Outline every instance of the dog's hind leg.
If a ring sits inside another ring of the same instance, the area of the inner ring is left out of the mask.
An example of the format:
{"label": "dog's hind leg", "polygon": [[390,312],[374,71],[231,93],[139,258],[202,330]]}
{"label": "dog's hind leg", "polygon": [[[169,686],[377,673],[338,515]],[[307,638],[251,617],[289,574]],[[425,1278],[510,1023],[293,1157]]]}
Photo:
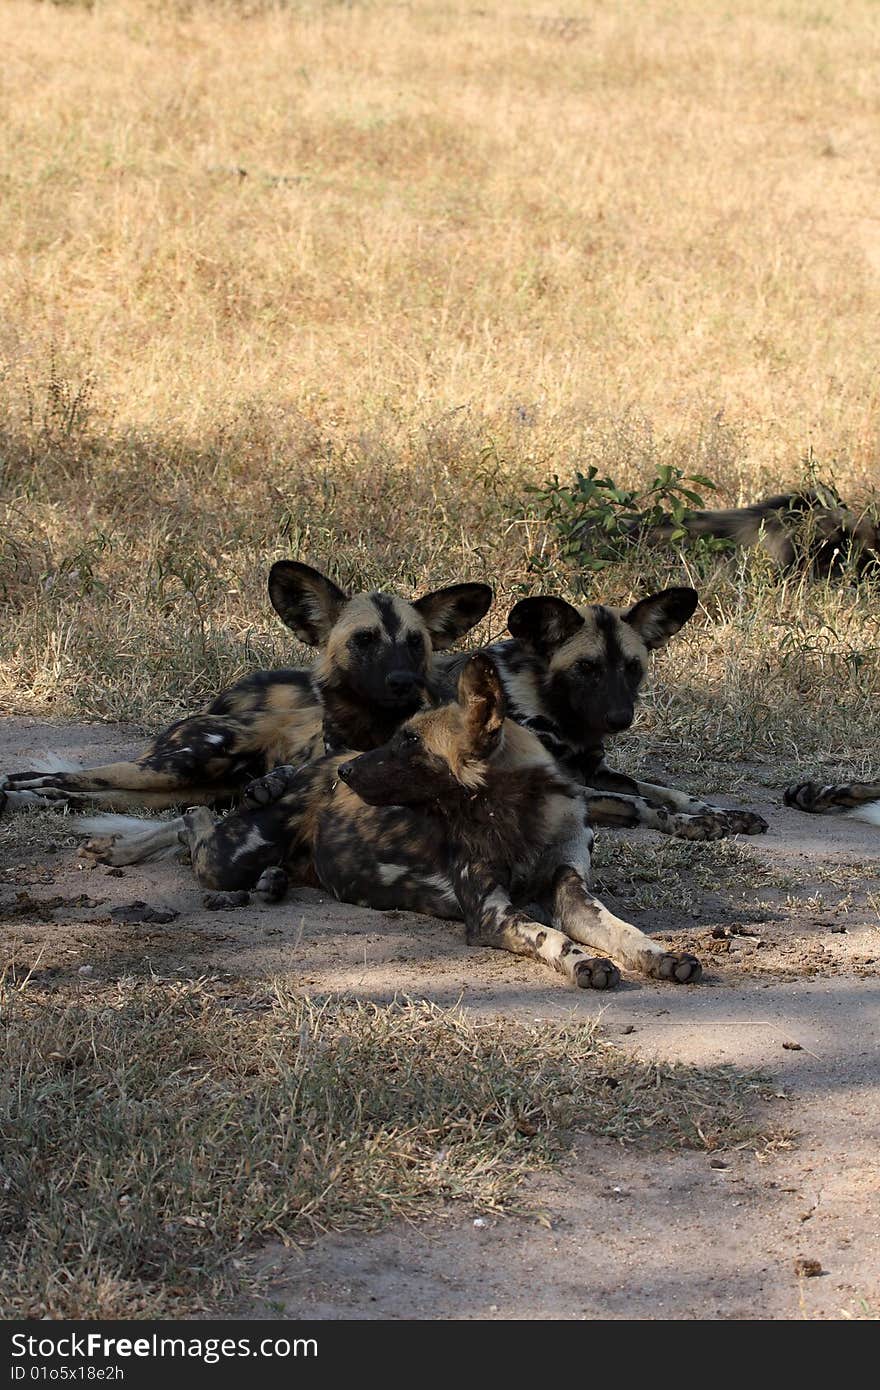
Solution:
{"label": "dog's hind leg", "polygon": [[286,892],[288,872],[297,881],[315,881],[309,872],[313,859],[312,839],[317,805],[321,804],[334,780],[335,766],[330,759],[303,765],[289,781],[286,795],[265,805],[245,806],[217,820],[206,807],[197,807],[186,812],[183,820],[195,875],[202,886],[222,890],[256,889],[270,901],[278,901]]}
{"label": "dog's hind leg", "polygon": [[77,818],[71,822],[73,830],[92,835],[79,850],[82,858],[120,866],[173,857],[188,847],[194,873],[201,886],[221,890],[256,889],[269,901],[279,901],[287,891],[287,875],[282,865],[289,839],[288,818],[275,812],[242,812],[219,819],[206,807],[195,807],[175,819],[151,824],[139,818],[110,815]]}
{"label": "dog's hind leg", "polygon": [[88,804],[118,807],[145,806],[153,808],[226,798],[259,769],[259,736],[253,729],[226,716],[198,715],[179,721],[153,739],[137,759],[87,768],[34,769],[8,775],[2,784],[7,792],[40,794],[46,804]]}
{"label": "dog's hind leg", "polygon": [[237,812],[217,821],[207,807],[198,807],[186,812],[183,820],[194,872],[201,886],[225,891],[255,888],[267,870],[280,867],[284,861],[287,844],[285,818],[277,803],[270,807]]}
{"label": "dog's hind leg", "polygon": [[6,793],[11,810],[29,806],[64,809],[75,812],[93,810],[97,812],[156,812],[180,807],[181,804],[219,806],[229,805],[239,794],[239,788],[229,785],[187,786],[176,792],[117,790],[75,792],[49,787],[36,791],[10,791]]}

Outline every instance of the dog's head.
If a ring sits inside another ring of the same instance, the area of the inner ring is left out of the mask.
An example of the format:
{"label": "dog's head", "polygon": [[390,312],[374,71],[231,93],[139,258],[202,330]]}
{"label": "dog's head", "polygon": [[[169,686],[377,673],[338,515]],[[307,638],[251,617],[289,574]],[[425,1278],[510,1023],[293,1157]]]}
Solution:
{"label": "dog's head", "polygon": [[435,802],[441,809],[446,801],[456,805],[462,794],[478,791],[485,783],[489,761],[500,748],[504,735],[505,700],[501,682],[493,662],[485,653],[475,653],[461,671],[456,702],[419,713],[407,720],[388,743],[339,766],[338,775],[361,799],[372,805],[423,805]]}
{"label": "dog's head", "polygon": [[394,595],[378,592],[347,594],[319,571],[299,562],[279,561],[272,566],[269,577],[269,595],[276,612],[302,642],[322,649],[313,673],[319,686],[343,687],[350,698],[387,711],[401,711],[401,718],[421,705],[426,682],[431,672],[434,652],[450,646],[481,620],[491,605],[493,594],[489,586],[479,583],[458,584],[433,592],[411,602]]}
{"label": "dog's head", "polygon": [[694,614],[698,597],[695,589],[670,588],[642,600],[624,611],[597,604],[578,608],[558,597],[542,596],[520,600],[508,617],[509,631],[539,660],[543,674],[543,693],[549,713],[563,730],[576,731],[585,744],[627,729],[634,719],[635,703],[648,667],[650,652],[664,645]]}

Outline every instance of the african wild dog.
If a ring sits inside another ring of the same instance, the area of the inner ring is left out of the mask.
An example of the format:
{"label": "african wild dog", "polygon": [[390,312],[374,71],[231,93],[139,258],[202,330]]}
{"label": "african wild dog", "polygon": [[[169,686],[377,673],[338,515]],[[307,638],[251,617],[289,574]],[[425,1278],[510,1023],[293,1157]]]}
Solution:
{"label": "african wild dog", "polygon": [[[559,597],[543,596],[523,599],[512,609],[507,623],[514,640],[502,640],[485,649],[497,667],[504,687],[510,717],[536,733],[567,774],[586,786],[593,823],[626,826],[640,825],[688,839],[712,839],[735,833],[762,834],[768,825],[754,812],[716,807],[669,788],[636,780],[609,768],[605,762],[605,740],[633,724],[636,698],[647,671],[651,652],[663,646],[693,615],[697,602],[696,590],[678,587],[653,594],[625,610],[598,605],[577,608]],[[440,659],[451,673],[466,659],[463,653]]]}
{"label": "african wild dog", "polygon": [[731,541],[738,547],[761,546],[782,570],[810,567],[818,577],[841,573],[851,563],[859,576],[871,565],[880,561],[880,527],[868,511],[855,512],[829,487],[819,486],[809,490],[773,496],[753,505],[737,509],[688,512],[680,523],[674,519],[644,528],[634,523],[632,533],[653,542],[665,541],[684,530],[690,538],[710,536]]}
{"label": "african wild dog", "polygon": [[[384,746],[356,757],[328,756],[299,769],[277,769],[247,789],[248,806],[216,822],[205,806],[143,834],[143,823],[128,819],[121,841],[95,840],[84,851],[106,862],[125,864],[174,853],[180,840],[188,844],[196,877],[202,885],[226,890],[257,886],[272,899],[282,895],[288,877],[319,883],[341,900],[379,909],[402,909],[465,921],[468,942],[498,947],[544,961],[580,987],[606,988],[618,982],[620,973],[605,955],[649,976],[679,982],[697,981],[702,970],[693,955],[671,953],[610,912],[588,889],[593,837],[584,790],[568,777],[534,733],[505,717],[503,685],[491,658],[479,652],[468,659],[458,681],[457,701],[413,715]],[[106,817],[109,829],[119,829],[122,818]],[[94,818],[83,827],[97,829],[106,818]],[[582,946],[604,953],[593,958]]]}
{"label": "african wild dog", "polygon": [[784,793],[784,803],[809,813],[826,814],[843,814],[851,818],[880,826],[880,782],[864,783],[820,784],[810,780],[790,786]]}
{"label": "african wild dog", "polygon": [[74,771],[21,772],[5,779],[5,798],[10,805],[55,801],[158,808],[186,802],[216,804],[233,798],[245,783],[277,765],[309,760],[325,751],[373,748],[385,741],[405,718],[419,708],[443,673],[437,672],[434,653],[451,645],[486,615],[493,598],[492,589],[481,583],[455,584],[411,602],[380,592],[349,595],[322,574],[301,562],[279,561],[272,566],[268,582],[269,597],[277,613],[302,642],[322,649],[315,666],[255,672],[225,690],[200,713],[178,721],[154,738],[136,760]]}

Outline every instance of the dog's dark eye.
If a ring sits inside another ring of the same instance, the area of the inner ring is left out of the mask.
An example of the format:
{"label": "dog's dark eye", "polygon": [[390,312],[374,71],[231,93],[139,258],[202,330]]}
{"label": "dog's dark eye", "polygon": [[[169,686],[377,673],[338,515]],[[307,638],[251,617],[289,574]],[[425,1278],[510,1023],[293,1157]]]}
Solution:
{"label": "dog's dark eye", "polygon": [[420,649],[423,645],[422,635],[417,632],[410,632],[407,636],[406,640],[408,646],[414,649]]}
{"label": "dog's dark eye", "polygon": [[366,649],[373,645],[378,639],[378,633],[374,630],[366,629],[355,634],[354,641],[358,647]]}
{"label": "dog's dark eye", "polygon": [[419,736],[416,732],[407,730],[402,732],[401,737],[401,743],[405,746],[412,746],[418,744],[420,740]]}

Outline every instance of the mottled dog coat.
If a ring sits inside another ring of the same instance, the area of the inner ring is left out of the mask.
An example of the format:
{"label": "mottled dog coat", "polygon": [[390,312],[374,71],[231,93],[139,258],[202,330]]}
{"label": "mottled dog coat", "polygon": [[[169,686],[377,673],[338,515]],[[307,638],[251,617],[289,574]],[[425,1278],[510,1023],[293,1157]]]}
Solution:
{"label": "mottled dog coat", "polygon": [[846,815],[853,819],[880,826],[880,782],[864,783],[853,782],[836,784],[823,784],[812,781],[806,781],[789,787],[784,794],[785,803],[808,813]]}
{"label": "mottled dog coat", "polygon": [[[507,621],[514,640],[503,640],[485,649],[497,667],[504,688],[510,717],[536,733],[567,774],[587,788],[591,819],[597,824],[648,827],[684,838],[711,839],[735,833],[763,833],[767,822],[751,811],[722,809],[665,786],[640,781],[610,769],[605,760],[605,741],[633,724],[636,701],[654,651],[663,646],[694,614],[698,596],[692,588],[675,587],[650,596],[623,610],[598,604],[577,607],[558,597],[543,596],[523,599],[512,610]],[[450,672],[461,667],[465,654],[440,659]]]}
{"label": "mottled dog coat", "polygon": [[413,715],[383,747],[354,757],[327,756],[299,769],[278,769],[248,789],[246,796],[253,804],[218,821],[203,807],[144,834],[142,824],[123,825],[119,841],[93,841],[86,851],[110,863],[130,863],[172,852],[180,841],[188,844],[195,873],[202,885],[227,890],[260,886],[272,898],[281,895],[289,876],[300,882],[317,882],[341,900],[381,909],[404,909],[465,921],[469,942],[502,948],[543,961],[580,987],[608,988],[620,978],[613,961],[654,977],[681,982],[699,979],[700,965],[692,955],[671,953],[616,916],[592,895],[588,886],[593,838],[584,790],[568,777],[535,734],[505,717],[505,698],[498,672],[490,658],[479,652],[466,662],[459,678],[457,702]]}
{"label": "mottled dog coat", "polygon": [[442,676],[435,667],[435,652],[450,646],[485,615],[494,595],[487,585],[472,582],[444,588],[412,602],[381,592],[348,595],[321,573],[302,563],[279,561],[271,569],[267,588],[275,611],[302,642],[321,649],[315,666],[254,672],[221,693],[202,712],[176,722],[153,739],[137,759],[88,769],[13,774],[5,781],[5,801],[10,805],[55,801],[156,808],[186,803],[221,804],[235,796],[246,782],[277,765],[302,763],[333,749],[371,749],[386,740],[403,719],[420,707]]}
{"label": "mottled dog coat", "polygon": [[859,574],[880,559],[880,532],[875,519],[865,512],[854,512],[831,488],[819,487],[814,489],[772,496],[750,506],[736,509],[688,512],[680,522],[673,520],[637,532],[650,541],[665,541],[684,530],[690,538],[713,537],[730,541],[739,547],[762,547],[781,569],[809,568],[818,576],[832,575],[852,565]]}

